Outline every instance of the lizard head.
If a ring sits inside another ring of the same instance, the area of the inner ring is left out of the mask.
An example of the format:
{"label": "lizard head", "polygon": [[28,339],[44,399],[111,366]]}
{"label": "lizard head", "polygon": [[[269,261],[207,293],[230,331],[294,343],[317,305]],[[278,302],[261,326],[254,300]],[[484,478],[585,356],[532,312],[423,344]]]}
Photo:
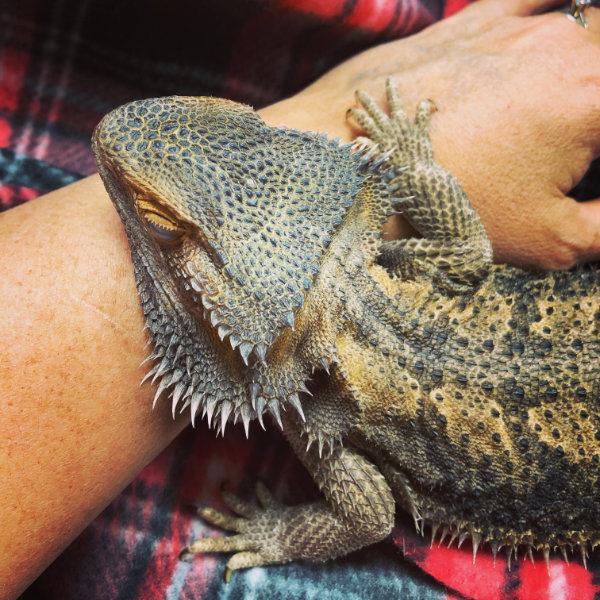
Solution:
{"label": "lizard head", "polygon": [[242,356],[243,362],[268,360],[268,349],[284,328],[293,328],[298,311],[302,308],[334,232],[343,219],[363,179],[359,167],[361,159],[347,146],[321,135],[267,126],[251,108],[222,99],[178,97],[134,101],[109,113],[95,129],[93,146],[100,169],[115,205],[127,203],[134,207],[130,214],[143,226],[168,271],[159,277],[169,278],[187,311],[207,323]]}

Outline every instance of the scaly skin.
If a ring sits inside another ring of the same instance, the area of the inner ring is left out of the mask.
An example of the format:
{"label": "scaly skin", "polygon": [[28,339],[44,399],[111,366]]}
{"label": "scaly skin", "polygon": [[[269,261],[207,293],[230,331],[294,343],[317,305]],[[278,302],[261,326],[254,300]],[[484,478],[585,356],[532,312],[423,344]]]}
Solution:
{"label": "scaly skin", "polygon": [[[259,487],[260,509],[229,495],[226,500],[241,519],[204,509],[202,515],[218,526],[238,532],[234,537],[193,541],[188,552],[233,551],[229,570],[302,558],[324,561],[386,537],[392,527],[396,502],[413,514],[416,522],[453,539],[472,538],[474,554],[482,541],[511,553],[521,544],[529,550],[578,549],[583,556],[600,541],[600,451],[598,358],[600,354],[600,278],[595,265],[550,274],[531,274],[506,266],[491,266],[492,252],[482,224],[455,178],[434,163],[427,130],[432,103],[421,103],[414,123],[405,115],[393,84],[388,86],[389,118],[365,93],[357,95],[364,108],[350,111],[366,132],[356,153],[323,136],[267,127],[251,109],[221,99],[167,98],[133,102],[109,114],[96,129],[93,143],[99,170],[125,226],[153,352],[150,375],[159,381],[157,396],[170,395],[174,408],[190,406],[192,421],[199,410],[223,433],[228,420],[273,417],[325,495],[323,502],[284,508]],[[401,211],[424,237],[383,243],[380,228],[394,208]]]}

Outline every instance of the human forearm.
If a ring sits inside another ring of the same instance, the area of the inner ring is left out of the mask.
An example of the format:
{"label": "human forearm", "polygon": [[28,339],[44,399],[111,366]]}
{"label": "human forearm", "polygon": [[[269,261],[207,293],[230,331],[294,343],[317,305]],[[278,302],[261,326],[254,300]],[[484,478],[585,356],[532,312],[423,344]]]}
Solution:
{"label": "human forearm", "polygon": [[86,525],[184,425],[184,421],[173,422],[165,405],[152,412],[150,385],[139,386],[144,370],[139,365],[145,357],[143,326],[126,240],[119,220],[96,176],[0,215],[1,273],[0,290],[3,306],[0,334],[4,346],[0,352],[0,557],[0,598],[14,598]]}

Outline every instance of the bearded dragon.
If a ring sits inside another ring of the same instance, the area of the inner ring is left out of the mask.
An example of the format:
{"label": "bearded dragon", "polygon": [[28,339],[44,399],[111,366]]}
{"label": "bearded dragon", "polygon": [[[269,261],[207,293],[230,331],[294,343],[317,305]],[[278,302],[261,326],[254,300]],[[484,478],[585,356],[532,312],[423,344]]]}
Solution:
{"label": "bearded dragon", "polygon": [[[192,541],[186,552],[233,552],[227,570],[299,560],[327,560],[382,539],[392,531],[396,505],[412,514],[419,530],[430,526],[433,538],[471,539],[474,557],[481,543],[509,552],[541,550],[547,561],[552,549],[577,550],[583,558],[600,540],[600,455],[599,368],[600,278],[596,266],[580,266],[568,272],[532,273],[492,262],[492,249],[484,227],[457,180],[435,163],[428,130],[433,103],[421,101],[412,120],[405,112],[395,85],[387,82],[388,113],[363,92],[356,93],[361,106],[349,111],[365,132],[353,146],[313,133],[267,126],[251,108],[223,99],[174,97],[135,101],[108,114],[96,128],[92,142],[99,171],[125,227],[152,352],[147,377],[158,383],[155,398],[170,397],[174,411],[189,409],[192,422],[200,414],[222,434],[229,421],[264,423],[265,414],[278,424],[324,495],[320,502],[283,507],[259,484],[257,506],[227,493],[226,500],[237,517],[204,508],[200,515],[237,535]],[[383,242],[380,229],[392,212],[402,212],[421,236]]]}

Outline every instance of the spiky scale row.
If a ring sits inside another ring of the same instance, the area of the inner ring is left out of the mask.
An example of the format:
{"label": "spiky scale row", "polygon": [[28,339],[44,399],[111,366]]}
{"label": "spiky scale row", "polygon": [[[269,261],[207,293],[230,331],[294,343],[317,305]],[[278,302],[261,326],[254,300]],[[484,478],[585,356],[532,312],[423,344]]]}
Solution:
{"label": "spiky scale row", "polygon": [[563,561],[569,564],[568,549],[573,553],[578,552],[583,565],[587,570],[588,549],[593,550],[597,544],[582,542],[572,544],[562,543],[551,546],[547,544],[536,544],[532,542],[510,542],[493,539],[487,540],[469,524],[464,521],[453,521],[447,522],[431,521],[420,518],[415,520],[415,525],[418,533],[423,536],[425,527],[427,521],[431,529],[430,536],[430,547],[433,547],[439,532],[438,546],[442,544],[446,538],[450,536],[447,546],[449,549],[456,540],[459,550],[467,539],[471,539],[473,555],[473,564],[475,564],[479,548],[484,542],[489,546],[492,553],[495,565],[498,552],[504,547],[506,551],[508,569],[511,570],[512,558],[518,559],[518,550],[523,549],[526,557],[535,565],[533,552],[541,552],[548,571],[550,570],[550,552],[560,551]]}
{"label": "spiky scale row", "polygon": [[279,406],[292,406],[304,423],[305,419],[299,392],[311,394],[303,381],[297,391],[290,393],[282,399],[272,398],[268,401],[261,395],[262,387],[257,383],[250,383],[248,391],[248,399],[239,400],[235,403],[230,400],[221,400],[198,392],[194,386],[189,384],[182,370],[171,371],[171,362],[159,351],[155,350],[144,362],[151,360],[156,362],[142,380],[142,384],[151,379],[152,385],[158,381],[153,402],[154,409],[159,399],[167,392],[172,404],[172,413],[174,417],[180,404],[182,411],[189,406],[192,425],[195,425],[196,417],[200,411],[210,427],[214,425],[217,433],[224,435],[227,422],[231,419],[234,423],[241,419],[247,437],[248,436],[250,422],[256,418],[264,429],[264,411],[269,412],[282,430],[283,428]]}
{"label": "spiky scale row", "polygon": [[[261,362],[265,363],[269,345],[265,341],[253,342],[244,339],[237,333],[234,325],[227,323],[227,315],[219,308],[219,304],[212,296],[217,295],[207,293],[207,281],[189,260],[186,266],[187,273],[191,275],[189,279],[192,289],[200,294],[200,301],[206,311],[204,318],[209,321],[212,327],[216,330],[222,342],[228,338],[232,349],[238,349],[245,365],[248,366],[252,356]],[[288,328],[294,331],[295,316],[293,311],[288,311],[283,313],[279,324],[281,328]],[[298,309],[303,306],[303,298],[296,303]],[[270,336],[266,338],[271,342],[274,336]]]}
{"label": "spiky scale row", "polygon": [[319,458],[324,458],[330,456],[336,448],[342,447],[343,443],[341,433],[336,437],[331,436],[330,434],[326,434],[323,430],[319,429],[314,430],[308,429],[302,433],[307,438],[306,447],[306,452],[309,452],[313,444],[317,443]]}

